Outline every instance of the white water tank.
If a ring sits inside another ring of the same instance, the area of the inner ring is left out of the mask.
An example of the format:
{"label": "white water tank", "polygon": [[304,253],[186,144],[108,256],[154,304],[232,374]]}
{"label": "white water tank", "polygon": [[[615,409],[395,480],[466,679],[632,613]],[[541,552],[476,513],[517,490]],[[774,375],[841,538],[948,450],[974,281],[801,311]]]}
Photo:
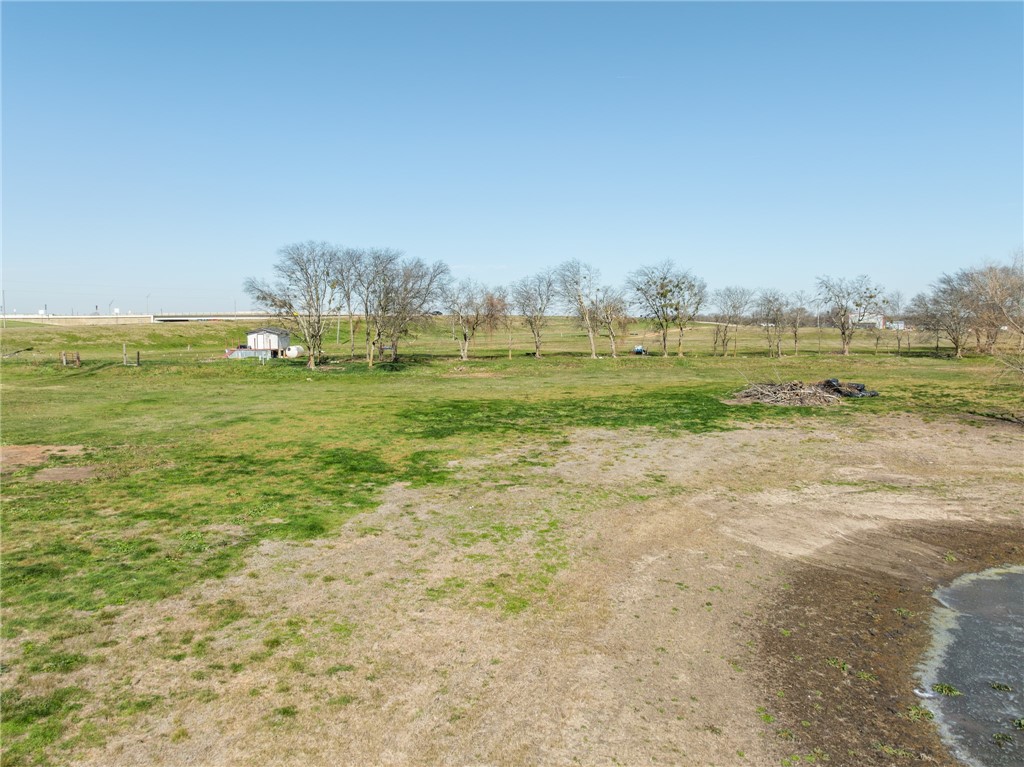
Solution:
{"label": "white water tank", "polygon": [[304,355],[306,350],[300,345],[293,345],[287,347],[285,351],[285,357],[293,359]]}

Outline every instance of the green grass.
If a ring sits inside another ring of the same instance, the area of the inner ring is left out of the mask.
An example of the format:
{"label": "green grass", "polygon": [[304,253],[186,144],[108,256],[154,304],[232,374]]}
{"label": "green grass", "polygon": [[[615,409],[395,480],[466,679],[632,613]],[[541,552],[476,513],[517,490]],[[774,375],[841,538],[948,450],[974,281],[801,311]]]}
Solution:
{"label": "green grass", "polygon": [[[952,360],[917,351],[901,357],[866,352],[863,345],[849,359],[832,354],[836,340],[825,334],[825,354],[813,353],[816,334],[808,332],[800,356],[768,360],[759,334],[743,332],[737,357],[713,357],[706,328],[687,333],[684,358],[655,356],[591,360],[584,355],[585,337],[565,320],[553,322],[544,359],[530,359],[525,331],[510,361],[499,337],[481,337],[469,363],[454,360],[455,347],[441,327],[423,330],[402,347],[409,356],[400,363],[371,369],[347,359],[347,344],[327,344],[332,363],[313,374],[299,362],[279,360],[266,365],[222,359],[223,349],[243,341],[247,324],[215,323],[67,328],[33,325],[7,328],[0,337],[2,351],[33,347],[3,363],[2,443],[84,445],[84,455],[53,458],[48,465],[95,465],[97,477],[77,483],[35,483],[36,466],[14,470],[5,476],[2,501],[4,637],[29,639],[7,662],[19,681],[49,674],[59,680],[93,662],[89,652],[69,649],[67,642],[112,619],[120,606],[174,596],[195,583],[233,573],[253,546],[266,539],[306,540],[323,537],[378,503],[384,488],[398,481],[417,487],[455,482],[459,462],[520,447],[523,453],[485,478],[496,484],[531,483],[531,468],[547,465],[570,431],[582,427],[701,434],[748,424],[808,419],[841,424],[857,413],[913,413],[926,418],[1020,410],[1020,387],[983,358]],[[512,620],[543,598],[554,575],[567,565],[561,520],[637,488],[604,489],[578,499],[552,486],[549,505],[528,523],[511,524],[494,513],[446,519],[449,545],[466,550],[467,572],[425,587],[427,598],[498,611]],[[68,684],[45,696],[29,696],[13,685],[4,691],[4,764],[33,759],[63,737],[64,723],[88,693]],[[727,405],[722,402],[749,381],[835,378],[865,382],[883,396],[826,410]],[[243,605],[227,600],[197,607],[210,632],[247,618]],[[261,656],[299,639],[296,628],[277,626]],[[142,368],[121,366],[121,343],[142,353]],[[60,350],[81,352],[83,368],[62,368],[57,360]],[[199,641],[167,649],[168,656],[202,652]],[[653,342],[637,325],[622,346]],[[497,557],[504,575],[492,578],[484,564]],[[117,711],[126,717],[152,702],[136,701]],[[518,547],[526,547],[529,558],[514,558]],[[355,628],[339,622],[338,637]]]}

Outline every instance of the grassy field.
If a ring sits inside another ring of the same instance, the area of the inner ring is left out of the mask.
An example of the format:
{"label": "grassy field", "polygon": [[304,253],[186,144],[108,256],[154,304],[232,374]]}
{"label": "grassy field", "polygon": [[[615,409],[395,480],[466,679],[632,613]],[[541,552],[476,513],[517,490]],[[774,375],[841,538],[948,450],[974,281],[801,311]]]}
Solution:
{"label": "grassy field", "polygon": [[[328,364],[314,374],[297,361],[228,361],[222,351],[243,341],[246,325],[223,323],[81,328],[22,325],[2,332],[4,359],[2,372],[3,512],[3,764],[104,763],[107,747],[155,716],[178,722],[185,708],[217,705],[232,677],[254,674],[252,699],[268,698],[263,715],[268,728],[297,728],[314,679],[333,680],[370,660],[347,658],[344,649],[370,629],[353,608],[293,616],[263,612],[239,597],[215,598],[212,585],[246,572],[247,562],[280,545],[317,546],[340,535],[363,541],[389,533],[368,518],[396,488],[462,500],[435,511],[434,528],[411,527],[409,554],[432,553],[400,581],[430,605],[511,622],[552,609],[560,579],[581,557],[574,535],[596,509],[685,493],[685,485],[666,486],[663,467],[648,465],[636,475],[589,489],[547,475],[556,454],[585,434],[622,433],[653,442],[767,426],[854,429],[868,416],[909,416],[924,422],[1021,411],[1021,387],[987,358],[949,359],[920,342],[900,357],[861,333],[849,358],[837,355],[838,340],[831,331],[805,330],[799,355],[770,360],[757,330],[743,329],[735,356],[712,356],[710,329],[698,326],[686,335],[683,357],[587,358],[585,337],[567,321],[553,323],[542,360],[528,356],[529,338],[520,331],[510,360],[501,335],[481,336],[469,362],[458,361],[456,346],[440,325],[408,340],[401,363],[368,368],[347,356],[346,329],[327,345]],[[828,409],[739,406],[723,402],[750,381],[827,378],[862,381],[883,396]],[[542,499],[530,515],[463,511],[475,489],[490,494],[517,487]],[[132,644],[170,670],[162,688],[135,683],[125,663]],[[9,461],[9,446],[82,446],[81,450],[41,452],[37,460]],[[151,612],[165,621],[132,638],[122,631],[127,615],[143,622]],[[298,584],[357,577],[310,569],[289,574]],[[195,727],[181,722],[155,738],[177,745],[195,737]],[[181,626],[159,607],[183,599],[190,617]],[[655,345],[655,334],[637,327],[622,346]],[[326,713],[355,705],[342,691],[324,704]],[[80,352],[82,368],[60,367],[59,352]],[[141,355],[141,368],[121,365],[122,346]],[[374,592],[372,573],[356,585]]]}

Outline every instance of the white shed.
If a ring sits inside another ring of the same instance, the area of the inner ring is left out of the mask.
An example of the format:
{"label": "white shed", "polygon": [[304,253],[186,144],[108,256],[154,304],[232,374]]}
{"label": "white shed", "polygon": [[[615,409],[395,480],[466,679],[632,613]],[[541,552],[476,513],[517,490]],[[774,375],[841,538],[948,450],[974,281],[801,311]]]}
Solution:
{"label": "white shed", "polygon": [[286,329],[271,327],[264,327],[248,332],[247,337],[247,345],[250,350],[259,350],[270,351],[272,356],[276,357],[284,353],[290,342],[290,334]]}

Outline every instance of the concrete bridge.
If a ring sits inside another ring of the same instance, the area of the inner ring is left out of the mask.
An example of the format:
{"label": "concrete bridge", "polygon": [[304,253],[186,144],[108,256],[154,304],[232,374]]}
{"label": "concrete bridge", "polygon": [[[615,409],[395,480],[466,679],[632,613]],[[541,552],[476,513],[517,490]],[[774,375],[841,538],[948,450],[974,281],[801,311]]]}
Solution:
{"label": "concrete bridge", "polygon": [[245,321],[258,324],[271,322],[275,319],[274,315],[261,312],[215,312],[213,313],[174,313],[152,314],[66,315],[50,314],[7,314],[2,316],[4,320],[50,325],[71,326],[100,325],[132,325],[165,322]]}

